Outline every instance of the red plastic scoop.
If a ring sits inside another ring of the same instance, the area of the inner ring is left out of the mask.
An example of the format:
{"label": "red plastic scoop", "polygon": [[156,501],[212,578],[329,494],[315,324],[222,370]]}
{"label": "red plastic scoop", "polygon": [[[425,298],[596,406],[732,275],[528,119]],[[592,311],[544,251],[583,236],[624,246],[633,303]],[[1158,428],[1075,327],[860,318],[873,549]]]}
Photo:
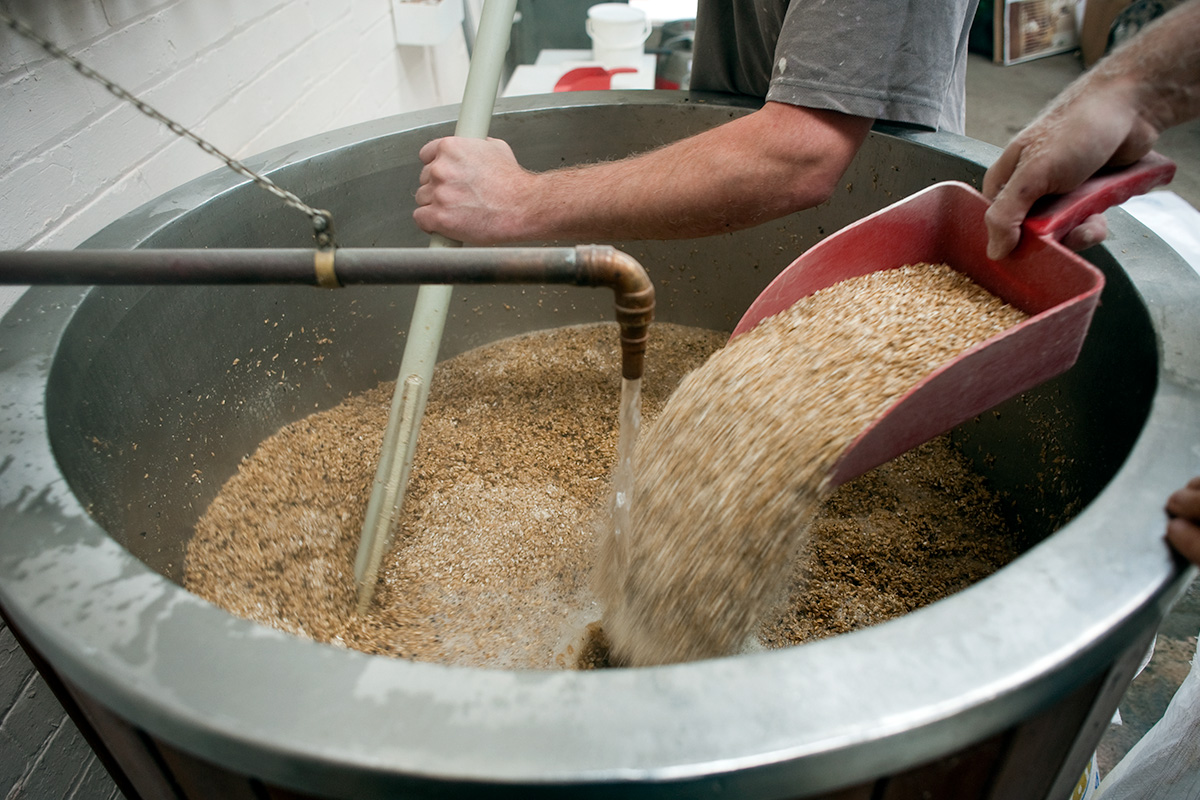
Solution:
{"label": "red plastic scoop", "polygon": [[1073,192],[1034,208],[1025,223],[1023,240],[1011,255],[997,262],[986,256],[987,230],[983,219],[990,201],[967,184],[952,181],[936,184],[854,223],[817,244],[786,268],[755,300],[732,333],[735,337],[815,291],[854,277],[916,263],[945,263],[960,271],[993,294],[1030,315],[1027,320],[964,352],[915,385],[853,442],[836,465],[831,479],[836,487],[1016,395],[1069,369],[1078,357],[1104,282],[1102,272],[1057,241],[1089,216],[1172,180],[1175,163],[1154,152],[1132,166],[1090,179]]}
{"label": "red plastic scoop", "polygon": [[595,90],[610,90],[612,76],[625,73],[636,73],[637,69],[630,67],[621,67],[610,69],[606,69],[602,67],[579,67],[571,70],[564,74],[556,83],[553,91],[560,92]]}

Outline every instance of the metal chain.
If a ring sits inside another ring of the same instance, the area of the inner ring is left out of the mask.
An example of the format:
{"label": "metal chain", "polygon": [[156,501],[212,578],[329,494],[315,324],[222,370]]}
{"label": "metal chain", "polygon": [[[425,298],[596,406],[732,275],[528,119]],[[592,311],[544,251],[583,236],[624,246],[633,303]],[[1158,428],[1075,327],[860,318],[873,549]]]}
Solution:
{"label": "metal chain", "polygon": [[286,204],[305,213],[311,220],[318,246],[324,249],[334,247],[332,217],[328,211],[314,208],[307,204],[295,194],[280,187],[269,178],[254,171],[238,160],[225,154],[215,146],[173,120],[120,86],[89,67],[37,33],[27,25],[0,10],[0,21],[15,32],[38,45],[53,57],[66,62],[83,76],[100,84],[114,96],[133,105],[143,114],[163,124],[175,134],[193,143],[205,152],[219,159],[235,172],[249,179],[280,199]]}

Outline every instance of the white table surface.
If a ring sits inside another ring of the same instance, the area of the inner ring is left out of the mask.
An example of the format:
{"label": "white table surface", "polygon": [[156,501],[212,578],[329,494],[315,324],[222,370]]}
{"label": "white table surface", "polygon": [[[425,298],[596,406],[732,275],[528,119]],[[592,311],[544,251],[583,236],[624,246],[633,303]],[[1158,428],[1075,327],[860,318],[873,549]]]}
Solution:
{"label": "white table surface", "polygon": [[[534,94],[551,93],[559,79],[573,68],[601,66],[593,59],[591,50],[541,50],[533,65],[518,65],[502,92],[505,97]],[[645,54],[638,72],[632,73],[619,73],[611,76],[611,89],[654,89],[656,58],[653,54]]]}

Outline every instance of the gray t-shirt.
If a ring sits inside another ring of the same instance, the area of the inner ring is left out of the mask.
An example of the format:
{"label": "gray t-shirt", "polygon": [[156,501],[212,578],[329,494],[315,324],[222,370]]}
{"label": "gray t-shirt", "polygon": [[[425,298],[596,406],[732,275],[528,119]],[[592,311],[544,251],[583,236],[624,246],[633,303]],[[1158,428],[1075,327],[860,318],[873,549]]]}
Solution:
{"label": "gray t-shirt", "polygon": [[968,35],[978,0],[698,0],[691,89],[735,93],[794,105],[833,110],[864,117],[960,133],[964,131],[965,79]]}

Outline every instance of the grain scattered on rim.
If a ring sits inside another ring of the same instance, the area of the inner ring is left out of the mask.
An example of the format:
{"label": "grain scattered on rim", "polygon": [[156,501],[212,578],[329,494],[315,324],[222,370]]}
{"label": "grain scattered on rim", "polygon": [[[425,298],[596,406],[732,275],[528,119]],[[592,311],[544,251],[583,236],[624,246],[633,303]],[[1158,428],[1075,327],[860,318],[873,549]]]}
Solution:
{"label": "grain scattered on rim", "polygon": [[829,490],[828,474],[848,444],[902,394],[944,362],[1026,317],[946,265],[918,264],[851,279],[818,292],[739,337],[686,377],[640,441],[636,458],[631,532],[619,538],[603,537],[596,586],[604,611],[604,625],[615,659],[630,666],[680,662],[735,653],[751,639],[759,623],[783,597],[807,527]]}

